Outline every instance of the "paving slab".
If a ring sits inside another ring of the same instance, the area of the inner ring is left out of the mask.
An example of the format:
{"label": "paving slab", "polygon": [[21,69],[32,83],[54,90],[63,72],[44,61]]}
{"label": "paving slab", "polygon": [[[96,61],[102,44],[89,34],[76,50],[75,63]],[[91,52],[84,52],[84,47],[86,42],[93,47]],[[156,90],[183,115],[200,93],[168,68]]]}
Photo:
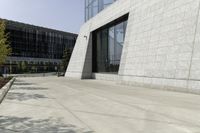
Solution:
{"label": "paving slab", "polygon": [[16,81],[0,106],[0,133],[11,133],[15,132],[24,133],[103,133],[200,133],[200,96],[198,95],[164,91],[137,87],[123,86],[109,81],[87,80],[81,80],[53,77],[34,77],[30,78],[17,78]]}

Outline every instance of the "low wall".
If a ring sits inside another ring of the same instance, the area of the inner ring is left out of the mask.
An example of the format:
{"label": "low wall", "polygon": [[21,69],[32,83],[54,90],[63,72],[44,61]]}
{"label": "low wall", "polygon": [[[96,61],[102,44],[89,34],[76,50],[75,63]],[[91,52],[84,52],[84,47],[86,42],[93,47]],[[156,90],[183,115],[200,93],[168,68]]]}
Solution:
{"label": "low wall", "polygon": [[12,78],[5,86],[0,89],[0,105],[7,94],[15,80],[15,78]]}

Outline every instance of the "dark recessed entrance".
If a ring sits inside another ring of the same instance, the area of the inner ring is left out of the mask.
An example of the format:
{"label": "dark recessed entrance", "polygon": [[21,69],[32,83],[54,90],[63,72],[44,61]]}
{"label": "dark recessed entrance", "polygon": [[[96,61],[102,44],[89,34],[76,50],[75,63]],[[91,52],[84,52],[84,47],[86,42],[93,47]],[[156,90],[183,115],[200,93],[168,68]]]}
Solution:
{"label": "dark recessed entrance", "polygon": [[128,14],[104,26],[93,32],[93,72],[102,73],[116,73],[118,72],[120,63],[121,57],[124,41],[126,31],[128,16]]}

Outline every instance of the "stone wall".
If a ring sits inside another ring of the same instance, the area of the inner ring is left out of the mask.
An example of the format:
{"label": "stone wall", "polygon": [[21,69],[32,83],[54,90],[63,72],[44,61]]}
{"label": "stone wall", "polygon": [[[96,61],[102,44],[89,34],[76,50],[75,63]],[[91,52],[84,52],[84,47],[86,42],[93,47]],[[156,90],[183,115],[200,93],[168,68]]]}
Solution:
{"label": "stone wall", "polygon": [[[125,83],[132,84],[145,85],[153,87],[158,86],[158,88],[169,89],[191,92],[200,92],[200,20],[199,16],[200,10],[200,0],[119,0],[101,12],[85,24],[81,29],[77,43],[66,75],[68,77],[83,77],[84,71],[83,67],[85,63],[91,66],[92,58],[90,53],[87,57],[89,60],[85,61],[87,52],[91,53],[91,47],[92,45],[90,41],[84,41],[83,36],[85,35],[90,36],[90,33],[96,29],[128,13],[129,13],[129,16],[126,35],[124,45],[120,67],[119,74],[121,81]],[[92,72],[91,67],[88,67],[87,74]],[[71,73],[77,71],[78,74]],[[90,24],[90,27],[86,26]],[[88,48],[90,45],[90,51]]]}
{"label": "stone wall", "polygon": [[197,26],[199,13],[199,0],[155,0],[147,1],[149,0],[137,1],[135,0],[130,11],[129,22],[128,26],[127,37],[125,41],[125,47],[123,53],[120,72],[123,81],[133,82],[149,85],[154,87],[154,85],[168,89],[174,87],[181,89],[184,91],[188,91],[187,88],[191,88],[189,82],[187,82],[191,80],[191,76],[197,72],[191,72],[191,66],[193,66],[194,61],[192,62],[193,55],[195,52],[194,48],[195,38],[197,30]]}

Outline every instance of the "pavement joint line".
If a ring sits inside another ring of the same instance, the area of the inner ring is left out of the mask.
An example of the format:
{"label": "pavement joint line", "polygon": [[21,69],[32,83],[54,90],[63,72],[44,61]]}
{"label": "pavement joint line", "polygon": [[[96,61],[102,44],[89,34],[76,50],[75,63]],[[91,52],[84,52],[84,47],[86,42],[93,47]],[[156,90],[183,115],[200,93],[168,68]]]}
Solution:
{"label": "pavement joint line", "polygon": [[[53,100],[54,99],[55,102],[58,103],[63,108],[62,110],[64,110],[70,113],[71,115],[74,116],[77,120],[80,121],[81,123],[88,127],[87,128],[89,128],[90,130],[94,130],[87,124],[82,120],[68,108],[66,107],[62,104],[56,100],[56,98],[53,97],[52,95],[49,93],[49,95],[51,95]],[[20,103],[13,103],[13,104],[20,104]],[[27,104],[21,103],[21,104],[26,105]],[[14,90],[14,89],[13,89]],[[7,101],[8,102],[8,101]],[[11,102],[12,103],[12,102]]]}
{"label": "pavement joint line", "polygon": [[[123,132],[135,130],[133,123],[145,124],[144,131],[148,132],[149,128],[155,130],[158,128],[161,130],[167,126],[174,131],[199,131],[200,127],[199,120],[197,119],[200,115],[195,116],[192,114],[198,113],[200,105],[196,101],[200,100],[200,97],[191,98],[194,96],[172,94],[159,93],[153,91],[142,93],[139,91],[129,91],[121,87],[112,87],[104,85],[103,86],[104,82],[95,84],[95,82],[90,85],[90,81],[84,82],[80,81],[67,82],[62,82],[66,80],[50,80],[46,79],[42,80],[41,79],[33,80],[26,79],[25,83],[30,81],[33,82],[37,81],[39,86],[43,86],[44,88],[43,82],[49,80],[45,83],[49,83],[44,87],[48,87],[49,89],[45,95],[56,98],[52,100],[44,100],[37,99],[33,101],[27,101],[9,100],[8,98],[8,103],[4,104],[1,112],[9,106],[18,108],[15,110],[20,110],[24,108],[31,108],[27,106],[34,106],[35,109],[41,109],[35,105],[31,105],[25,106],[27,102],[27,104],[34,104],[45,105],[40,107],[49,106],[55,105],[54,106],[62,109],[63,117],[66,118],[65,114],[69,114],[74,122],[88,130],[92,129],[85,125],[87,124],[94,129],[98,128],[101,133],[101,128],[107,127],[106,131],[113,131],[120,132],[120,130],[116,130],[115,126],[124,128]],[[99,124],[98,127],[94,126],[92,121],[96,120],[95,124]],[[52,110],[55,114],[59,113],[59,110]],[[6,130],[1,130],[0,126],[0,132],[10,132]],[[74,94],[74,97],[70,98],[67,97],[72,94]],[[9,104],[9,102],[20,102],[18,103]],[[43,115],[39,113],[38,118]],[[129,116],[134,118],[123,118]],[[23,104],[20,108],[18,104]],[[191,103],[191,107],[187,104]],[[8,111],[13,112],[9,108]],[[176,106],[180,107],[177,110]],[[12,127],[5,127],[6,128],[14,128]],[[108,123],[112,122],[110,126]],[[154,97],[158,95],[158,98]],[[80,122],[81,119],[84,122]],[[163,126],[158,126],[160,124]],[[172,101],[175,100],[175,103]],[[27,110],[32,112],[31,110]]]}
{"label": "pavement joint line", "polygon": [[[81,117],[80,119],[74,112],[73,114],[73,111],[68,108],[69,107],[66,107],[58,101],[57,100],[56,98],[55,101],[56,102],[61,106],[65,109],[64,110],[68,112],[73,116],[79,121],[86,126],[88,127],[86,128],[88,128],[93,131],[94,131],[91,127],[82,120],[81,121]],[[50,93],[50,95],[51,95],[51,94]]]}
{"label": "pavement joint line", "polygon": [[172,124],[179,125],[183,125],[183,124],[172,122],[166,121],[162,121],[150,119],[146,119],[137,117],[123,116],[110,114],[100,113],[93,112],[83,111],[77,110],[73,110],[73,111],[81,113],[91,114],[92,115],[96,115],[108,117],[112,117],[116,118],[116,117],[120,118],[124,119],[122,118],[127,119],[135,119],[145,121],[147,121],[159,123],[164,123],[169,124],[172,125],[170,124],[174,125]]}
{"label": "pavement joint line", "polygon": [[[87,95],[89,93],[98,97],[105,98],[105,99],[113,101],[121,104],[124,105],[132,107],[135,105],[129,104],[128,104],[121,102],[111,99],[107,98],[108,97],[98,95],[93,93],[89,91],[86,91],[84,90],[84,93],[87,92]],[[77,87],[73,88],[69,86],[68,87],[69,83],[67,86],[63,85],[61,86],[66,87],[73,90],[74,89],[76,88],[77,89],[75,90],[82,91],[83,93],[83,90],[79,89],[78,90]],[[134,108],[140,108],[140,111],[142,108],[143,111],[147,111],[143,108],[139,107],[137,107],[136,104]],[[87,89],[90,88],[90,89],[94,89],[95,88],[91,88],[90,86],[86,86],[88,87],[84,89]],[[158,114],[165,117],[168,117],[162,114]],[[176,119],[174,120],[181,121],[177,119]],[[199,127],[199,125],[195,125],[198,127]],[[97,89],[95,89],[95,90],[99,90]],[[146,110],[149,111],[151,110]],[[153,113],[155,113],[154,111]],[[192,126],[194,126],[193,124]],[[157,115],[157,112],[156,113]]]}
{"label": "pavement joint line", "polygon": [[[146,103],[146,104],[143,103],[142,105],[147,105],[145,106],[152,105],[164,106],[165,107],[169,106],[171,105],[163,104],[165,103],[161,104],[160,103],[150,104]],[[139,103],[133,103],[133,105],[141,105]],[[86,93],[79,89],[79,91],[81,91],[85,94],[89,94],[87,93]],[[123,96],[123,94],[119,94],[115,93],[118,95]],[[91,88],[97,90],[98,90],[100,89]],[[62,87],[66,87],[68,86],[64,86]],[[103,92],[108,93],[106,91]],[[90,88],[92,87],[88,86]],[[74,88],[69,88],[72,89]],[[85,89],[87,89],[86,87]],[[103,91],[102,89],[101,91]],[[177,108],[179,108],[178,106]],[[141,99],[141,98],[140,97],[140,99]],[[181,107],[180,106],[180,108],[181,108]]]}
{"label": "pavement joint line", "polygon": [[[170,117],[171,119],[181,122],[186,123],[192,126],[199,127],[200,127],[200,125],[195,124],[195,125],[183,120],[180,120],[176,118],[169,116],[165,116],[167,115],[158,112],[154,112],[154,111],[143,108],[135,105],[129,104],[122,102],[120,102],[120,101],[105,97],[106,96],[100,96],[89,91],[85,90],[84,91],[85,92],[87,92],[91,94],[92,95],[96,95],[94,96],[100,97],[105,99],[110,100],[119,104],[131,107],[145,112],[150,112],[155,114],[158,115],[168,118]],[[84,90],[77,89],[77,87],[72,88],[68,86],[69,88],[74,89],[81,91],[82,91]],[[85,89],[91,88],[89,89],[94,89],[90,87],[86,88]]]}

